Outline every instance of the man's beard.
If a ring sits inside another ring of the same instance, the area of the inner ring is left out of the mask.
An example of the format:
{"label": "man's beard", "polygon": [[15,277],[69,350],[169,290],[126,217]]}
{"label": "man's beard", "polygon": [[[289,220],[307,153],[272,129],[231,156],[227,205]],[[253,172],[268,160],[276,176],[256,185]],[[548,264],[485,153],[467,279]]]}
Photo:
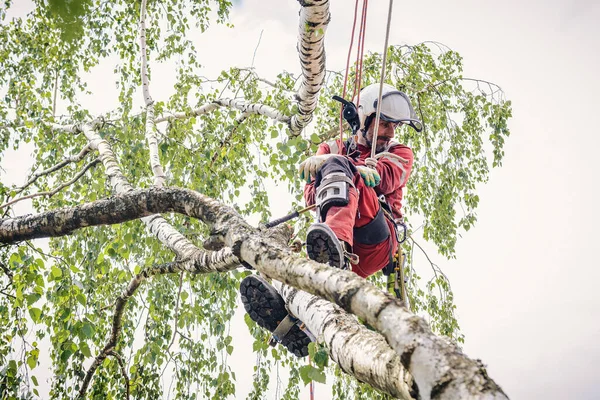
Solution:
{"label": "man's beard", "polygon": [[[391,138],[384,136],[378,136],[376,144],[376,153],[378,153],[382,152],[386,149]],[[384,142],[380,144],[378,142],[380,141],[384,141]]]}
{"label": "man's beard", "polygon": [[[385,141],[381,144],[376,144],[375,151],[376,149],[376,153],[382,152],[386,149],[391,138],[390,138],[386,136],[379,136],[377,137],[378,141]],[[369,148],[372,148],[373,144],[372,140],[370,140],[365,134],[363,137],[366,143]],[[364,130],[363,133],[364,135]]]}

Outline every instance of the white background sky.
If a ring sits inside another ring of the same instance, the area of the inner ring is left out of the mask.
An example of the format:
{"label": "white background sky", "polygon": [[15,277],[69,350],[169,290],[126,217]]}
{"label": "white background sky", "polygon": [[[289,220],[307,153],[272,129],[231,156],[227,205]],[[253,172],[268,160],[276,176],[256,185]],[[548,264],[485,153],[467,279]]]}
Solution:
{"label": "white background sky", "polygon": [[[598,235],[598,151],[600,142],[597,121],[600,110],[598,72],[600,68],[600,3],[592,1],[523,1],[427,0],[416,2],[395,1],[390,44],[412,44],[427,40],[441,41],[464,56],[464,75],[497,82],[513,102],[512,136],[506,141],[504,167],[492,171],[489,183],[480,187],[479,223],[457,243],[457,260],[446,261],[440,256],[430,254],[451,279],[457,303],[459,322],[466,337],[464,349],[469,356],[482,359],[490,374],[512,399],[600,399],[598,386],[600,355],[600,297],[595,289],[600,281],[600,265],[594,252]],[[253,64],[261,76],[272,79],[280,70],[300,71],[296,51],[298,3],[292,0],[243,0],[231,11],[235,30],[215,26],[196,41],[208,77],[229,65],[250,66],[261,31],[263,36]],[[333,0],[326,42],[328,69],[340,70],[344,68],[352,21],[353,1]],[[91,110],[101,112],[117,99],[111,64],[96,69],[89,82],[94,97],[87,100]],[[371,1],[367,26],[367,50],[380,51],[383,46],[387,1]],[[172,89],[161,69],[154,64],[154,76],[162,76],[150,84],[154,99],[165,99]],[[239,355],[235,363],[238,377],[249,376],[251,357]],[[9,176],[20,166],[14,158],[2,160]],[[317,386],[317,399],[329,399],[328,389]],[[246,378],[237,385],[240,399],[248,389]],[[274,215],[286,213],[290,205],[282,203]],[[235,343],[251,342],[245,332]],[[25,11],[19,3],[17,14]]]}

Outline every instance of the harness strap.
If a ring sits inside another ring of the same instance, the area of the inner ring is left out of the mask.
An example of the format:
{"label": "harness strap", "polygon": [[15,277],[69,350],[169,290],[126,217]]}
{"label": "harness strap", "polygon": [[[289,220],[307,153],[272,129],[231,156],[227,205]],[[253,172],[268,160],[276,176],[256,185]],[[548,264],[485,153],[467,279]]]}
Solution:
{"label": "harness strap", "polygon": [[365,225],[359,228],[354,228],[353,233],[354,241],[361,244],[372,245],[378,244],[389,238],[391,236],[388,224],[387,223],[381,206],[374,219]]}
{"label": "harness strap", "polygon": [[276,343],[280,343],[283,338],[288,334],[291,329],[296,323],[297,319],[293,317],[288,313],[286,316],[279,324],[272,334],[272,337],[269,343],[271,346],[275,346]]}

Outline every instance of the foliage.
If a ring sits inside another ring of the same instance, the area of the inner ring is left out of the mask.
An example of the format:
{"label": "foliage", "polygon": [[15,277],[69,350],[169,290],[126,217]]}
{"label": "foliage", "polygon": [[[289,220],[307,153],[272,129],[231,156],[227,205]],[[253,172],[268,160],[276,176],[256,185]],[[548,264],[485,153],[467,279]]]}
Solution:
{"label": "foliage", "polygon": [[[0,91],[0,152],[33,146],[34,172],[45,170],[87,146],[83,135],[57,134],[49,128],[49,123],[75,123],[95,117],[78,102],[88,91],[85,75],[102,63],[113,63],[119,95],[116,109],[106,110],[102,136],[112,145],[127,179],[138,188],[153,184],[144,133],[146,116],[137,107],[141,82],[138,37],[139,2],[89,0],[81,1],[36,1],[36,9],[26,18],[6,21],[0,27]],[[112,307],[116,297],[142,268],[173,261],[173,256],[138,220],[121,225],[83,230],[42,244],[35,242],[0,248],[0,390],[6,398],[27,398],[37,395],[40,350],[48,347],[52,365],[51,398],[75,397],[87,367],[104,345],[112,326]],[[411,145],[417,156],[408,191],[406,210],[409,220],[424,219],[424,237],[437,245],[441,254],[452,258],[459,230],[467,230],[476,222],[477,184],[487,181],[490,166],[501,165],[511,105],[495,85],[463,79],[460,55],[433,42],[415,45],[389,48],[386,80],[409,93],[425,125],[424,135],[401,129],[399,140]],[[236,271],[227,274],[158,276],[143,284],[128,303],[117,350],[124,357],[133,398],[158,398],[166,390],[178,399],[234,397],[236,377],[228,363],[234,349],[229,325],[236,306],[238,281],[249,272]],[[342,92],[342,75],[329,72],[319,100],[314,131],[289,139],[286,126],[258,115],[243,116],[240,111],[225,108],[158,126],[160,156],[172,186],[189,187],[232,205],[243,215],[258,215],[264,222],[271,217],[267,181],[287,186],[297,197],[290,209],[301,203],[301,182],[296,176],[297,164],[335,131],[340,107],[330,97]],[[266,104],[289,116],[298,111],[292,96],[299,84],[293,73],[280,73],[272,86],[261,81],[253,69],[232,67],[210,82],[201,76],[200,54],[189,37],[208,28],[210,19],[225,24],[231,4],[226,0],[186,2],[149,2],[147,40],[150,63],[171,63],[176,79],[171,98],[155,102],[157,116],[170,110],[190,112],[197,107],[223,97],[243,97],[247,102]],[[264,331],[247,318],[257,357],[254,386],[248,398],[263,398],[271,380],[273,367],[290,369],[290,380],[281,398],[297,398],[300,383],[324,379],[324,371],[335,371],[334,396],[344,399],[349,389],[358,398],[377,398],[363,385],[351,381],[335,367],[326,366],[325,349],[310,347],[315,366],[300,365],[281,348],[268,348]],[[420,287],[415,270],[407,268],[413,279],[409,288],[415,311],[429,315],[433,330],[461,341],[448,281],[434,266],[435,278]],[[55,197],[38,197],[32,202],[36,211],[71,206],[113,195],[102,167],[96,167]],[[111,356],[103,361],[87,394],[91,398],[123,398],[125,389],[118,361]],[[70,165],[38,180],[24,191],[0,184],[0,204],[21,195],[47,190],[72,178],[82,165]],[[208,234],[198,222],[181,216],[168,216],[173,226],[197,244]],[[364,61],[363,85],[377,81],[382,55],[369,54]],[[306,216],[297,220],[297,230],[302,233],[310,219]],[[172,374],[174,385],[165,387],[161,378]],[[66,116],[57,115],[57,109],[64,109]],[[350,70],[350,82],[357,72]]]}

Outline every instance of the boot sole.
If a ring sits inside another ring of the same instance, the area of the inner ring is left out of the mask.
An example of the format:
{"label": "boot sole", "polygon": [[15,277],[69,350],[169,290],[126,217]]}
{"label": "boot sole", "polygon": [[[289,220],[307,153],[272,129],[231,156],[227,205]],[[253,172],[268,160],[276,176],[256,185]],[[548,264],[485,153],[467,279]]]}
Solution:
{"label": "boot sole", "polygon": [[327,225],[321,223],[317,224],[313,224],[308,231],[306,240],[307,246],[307,254],[310,259],[320,263],[328,264],[333,267],[339,268],[343,268],[343,255],[340,242],[335,235]]}
{"label": "boot sole", "polygon": [[[246,311],[252,319],[260,326],[272,332],[276,329],[279,324],[288,314],[286,309],[284,300],[279,294],[264,278],[254,275],[249,275],[240,282],[240,290],[242,302]],[[281,344],[298,357],[306,357],[308,354],[308,345],[311,341],[309,337],[295,324],[281,341]]]}

